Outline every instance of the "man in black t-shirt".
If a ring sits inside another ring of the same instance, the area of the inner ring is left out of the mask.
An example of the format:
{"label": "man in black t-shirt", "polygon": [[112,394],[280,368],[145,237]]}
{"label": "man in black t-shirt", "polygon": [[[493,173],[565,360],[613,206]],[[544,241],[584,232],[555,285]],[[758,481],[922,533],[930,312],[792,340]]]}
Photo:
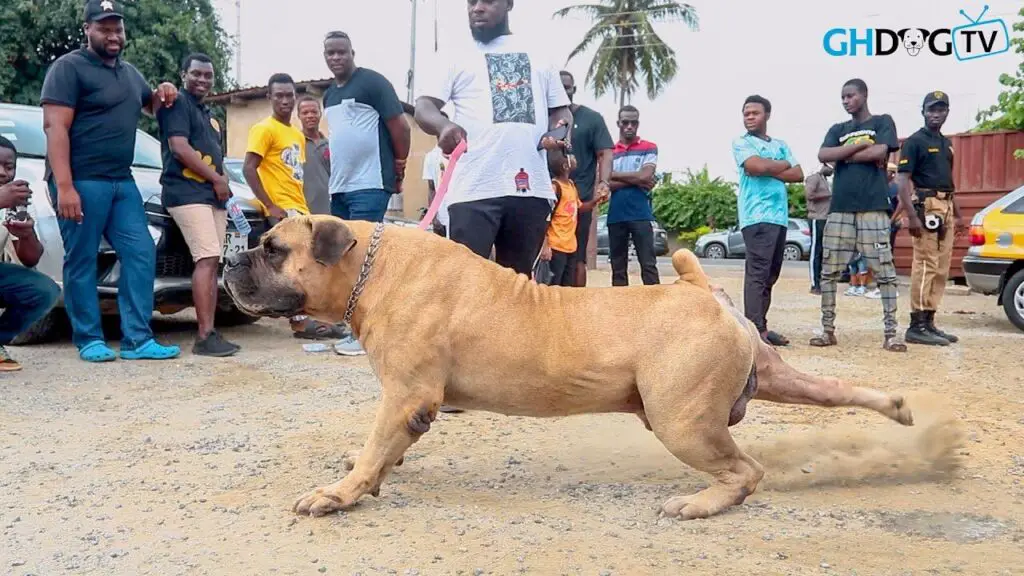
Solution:
{"label": "man in black t-shirt", "polygon": [[909,190],[911,181],[915,190],[912,209],[906,211],[913,240],[913,259],[911,279],[911,324],[905,335],[905,341],[918,344],[946,346],[959,340],[956,336],[940,330],[934,325],[934,316],[943,296],[948,276],[955,236],[963,231],[959,208],[956,202],[952,169],[954,152],[951,141],[940,132],[949,112],[948,95],[940,90],[925,95],[922,110],[926,125],[906,139],[901,149],[897,180],[902,199],[910,195]]}
{"label": "man in black t-shirt", "polygon": [[885,165],[889,153],[899,149],[895,125],[890,115],[872,116],[867,105],[868,88],[861,79],[852,79],[843,86],[841,95],[844,108],[851,116],[851,120],[833,125],[828,131],[818,155],[819,161],[836,164],[830,211],[825,225],[823,243],[823,269],[821,285],[822,332],[810,340],[810,345],[821,347],[836,345],[835,326],[836,286],[843,269],[856,251],[860,252],[875,275],[882,297],[884,324],[883,349],[896,352],[906,352],[906,346],[898,337],[896,272],[889,237],[890,218],[887,212],[889,206]]}
{"label": "man in black t-shirt", "polygon": [[195,262],[192,278],[192,293],[198,321],[198,336],[192,352],[197,355],[223,357],[234,355],[241,347],[222,338],[214,328],[218,292],[217,275],[227,227],[226,201],[231,194],[223,166],[223,154],[220,143],[220,127],[204,100],[214,83],[215,72],[211,59],[204,54],[191,54],[182,63],[183,90],[172,107],[160,110],[157,115],[159,125],[163,164],[161,179],[163,204],[180,229]]}
{"label": "man in black t-shirt", "polygon": [[59,57],[47,70],[41,93],[47,148],[47,179],[52,205],[56,208],[65,254],[63,270],[64,300],[73,330],[72,338],[81,359],[90,362],[114,361],[117,355],[104,341],[97,287],[97,258],[101,238],[106,237],[116,252],[120,266],[118,304],[122,333],[120,358],[163,360],[178,357],[180,348],[157,343],[151,328],[155,274],[155,246],[148,230],[144,206],[132,172],[138,123],[142,113],[153,114],[162,106],[172,106],[178,94],[174,85],[162,82],[154,92],[137,69],[120,58],[126,41],[121,2],[109,0],[88,0],[84,10],[86,46]]}
{"label": "man in black t-shirt", "polygon": [[[614,143],[603,117],[595,111],[587,107],[573,103],[570,107],[573,114],[573,153],[576,164],[570,177],[577,186],[581,202],[587,202],[594,198],[595,188],[603,188],[603,193],[607,196],[610,192],[609,184],[611,175]],[[577,249],[568,263],[576,287],[585,287],[587,275],[587,253],[593,221],[593,208],[581,209],[578,214],[577,231]],[[572,74],[567,71],[561,71],[560,75],[563,86],[572,103],[577,89]]]}

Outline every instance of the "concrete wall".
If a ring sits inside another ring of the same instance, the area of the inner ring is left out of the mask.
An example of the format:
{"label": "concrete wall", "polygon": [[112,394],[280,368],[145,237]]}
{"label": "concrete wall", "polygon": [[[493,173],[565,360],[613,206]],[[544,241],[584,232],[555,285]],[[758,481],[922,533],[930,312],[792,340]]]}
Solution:
{"label": "concrete wall", "polygon": [[[403,194],[393,198],[390,207],[392,213],[418,222],[421,208],[426,207],[428,190],[426,182],[422,180],[423,157],[436,145],[436,139],[422,131],[410,115],[405,115],[406,120],[412,128],[412,148],[408,159]],[[249,100],[236,100],[225,105],[227,125],[227,147],[226,156],[234,158],[244,158],[250,127],[271,115],[271,106],[268,99],[260,98]],[[325,118],[321,123],[321,130],[325,135],[328,131]],[[297,116],[293,116],[292,125],[301,128]],[[311,89],[310,94],[319,99],[320,95]]]}

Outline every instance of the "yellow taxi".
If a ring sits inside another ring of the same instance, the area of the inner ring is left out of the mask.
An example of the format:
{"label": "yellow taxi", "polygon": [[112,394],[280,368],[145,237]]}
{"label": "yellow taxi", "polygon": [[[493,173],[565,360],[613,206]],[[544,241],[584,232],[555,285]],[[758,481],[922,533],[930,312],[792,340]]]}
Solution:
{"label": "yellow taxi", "polygon": [[1018,328],[1024,332],[1024,185],[997,200],[976,214],[972,220],[969,234],[971,246],[963,259],[962,264],[967,283],[974,292],[998,295],[998,304],[1002,305],[1008,318]]}

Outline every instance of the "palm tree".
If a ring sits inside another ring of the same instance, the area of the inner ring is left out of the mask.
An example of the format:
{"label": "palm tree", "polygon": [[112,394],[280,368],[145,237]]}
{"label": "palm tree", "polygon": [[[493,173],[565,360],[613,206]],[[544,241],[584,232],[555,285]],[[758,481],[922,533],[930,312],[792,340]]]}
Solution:
{"label": "palm tree", "polygon": [[594,23],[566,60],[571,60],[598,42],[597,51],[588,69],[586,83],[598,98],[613,90],[618,90],[620,106],[625,105],[639,86],[638,76],[642,77],[648,98],[654,99],[677,74],[676,54],[653,29],[653,22],[681,21],[694,31],[699,28],[696,9],[688,4],[667,0],[599,0],[594,4],[573,5],[555,12],[553,17],[563,18],[571,14],[588,16]]}

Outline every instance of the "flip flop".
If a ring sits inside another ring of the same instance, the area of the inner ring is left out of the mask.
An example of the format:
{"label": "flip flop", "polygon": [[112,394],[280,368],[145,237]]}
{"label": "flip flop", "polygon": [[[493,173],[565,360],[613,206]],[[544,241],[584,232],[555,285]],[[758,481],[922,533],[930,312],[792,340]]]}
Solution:
{"label": "flip flop", "polygon": [[122,359],[129,360],[164,360],[176,358],[180,355],[180,348],[177,346],[166,346],[159,344],[155,339],[151,339],[134,349],[129,350],[122,348],[120,355]]}
{"label": "flip flop", "polygon": [[809,345],[815,347],[828,347],[837,345],[837,340],[833,332],[823,332],[812,337],[809,342]]}
{"label": "flip flop", "polygon": [[339,340],[349,335],[347,331],[341,326],[310,320],[305,325],[302,330],[293,332],[293,338],[313,340]]}
{"label": "flip flop", "polygon": [[85,345],[79,349],[79,357],[84,361],[92,363],[101,363],[114,361],[117,358],[115,353],[104,341],[94,341]]}

